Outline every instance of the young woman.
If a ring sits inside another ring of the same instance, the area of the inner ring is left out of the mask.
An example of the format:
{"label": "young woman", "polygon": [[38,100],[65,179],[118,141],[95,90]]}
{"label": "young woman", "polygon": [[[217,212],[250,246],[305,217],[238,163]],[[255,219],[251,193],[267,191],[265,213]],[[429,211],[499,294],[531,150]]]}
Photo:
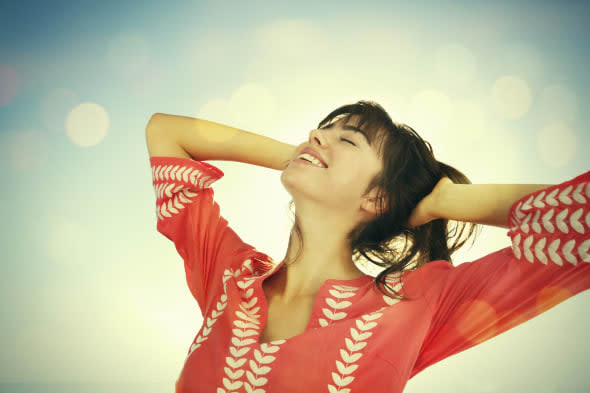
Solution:
{"label": "young woman", "polygon": [[[590,171],[557,185],[537,184],[473,184],[461,172],[435,159],[429,144],[407,125],[393,122],[384,109],[374,102],[361,101],[335,109],[310,132],[307,140],[296,146],[210,121],[162,114],[153,115],[145,131],[156,195],[157,230],[172,241],[184,261],[187,283],[199,306],[204,322],[188,351],[184,366],[176,384],[176,392],[402,392],[407,381],[426,367],[487,340],[530,319],[590,287]],[[215,199],[211,185],[225,174],[204,160],[231,160],[281,170],[281,182],[293,198],[295,220],[284,259],[278,262],[244,241],[230,228]],[[451,255],[467,241],[478,224],[506,227],[511,244],[477,260],[453,266]],[[384,269],[375,279],[356,268],[354,262],[361,256]],[[468,237],[460,237],[468,226]]]}

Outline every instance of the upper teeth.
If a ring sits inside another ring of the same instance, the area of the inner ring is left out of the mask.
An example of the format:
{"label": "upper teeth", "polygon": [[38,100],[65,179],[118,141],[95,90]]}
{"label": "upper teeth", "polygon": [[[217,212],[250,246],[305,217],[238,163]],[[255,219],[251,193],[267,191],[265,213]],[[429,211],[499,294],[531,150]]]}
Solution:
{"label": "upper teeth", "polygon": [[308,160],[317,166],[324,168],[325,167],[318,159],[311,155],[307,153],[302,153],[304,154],[300,154],[297,158],[303,158]]}

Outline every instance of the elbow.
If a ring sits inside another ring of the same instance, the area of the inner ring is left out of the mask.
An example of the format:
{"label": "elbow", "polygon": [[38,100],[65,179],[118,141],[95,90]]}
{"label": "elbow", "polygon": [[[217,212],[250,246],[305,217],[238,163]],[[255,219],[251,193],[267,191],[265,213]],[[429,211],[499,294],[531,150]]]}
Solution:
{"label": "elbow", "polygon": [[149,126],[154,124],[156,119],[158,119],[161,115],[161,113],[154,113],[150,118],[147,125],[149,128]]}
{"label": "elbow", "polygon": [[149,131],[154,129],[156,124],[156,121],[160,116],[162,114],[158,113],[154,113],[150,118],[146,126],[146,136],[148,135]]}

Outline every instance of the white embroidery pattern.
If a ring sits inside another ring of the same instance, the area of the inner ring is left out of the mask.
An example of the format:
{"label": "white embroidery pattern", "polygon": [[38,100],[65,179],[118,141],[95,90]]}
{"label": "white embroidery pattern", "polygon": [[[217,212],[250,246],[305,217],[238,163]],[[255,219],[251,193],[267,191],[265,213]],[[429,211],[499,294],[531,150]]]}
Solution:
{"label": "white embroidery pattern", "polygon": [[[256,342],[254,337],[260,329],[258,298],[253,296],[253,288],[250,287],[255,279],[250,273],[257,275],[266,274],[271,271],[256,270],[252,266],[252,259],[247,259],[239,270],[225,269],[223,279],[224,292],[220,297],[217,307],[207,318],[202,332],[191,346],[189,357],[207,338],[213,325],[222,314],[228,304],[226,285],[227,279],[235,278],[243,299],[235,313],[238,318],[233,321],[234,328],[229,349],[231,356],[226,356],[225,375],[222,379],[222,387],[217,388],[216,393],[230,393],[242,388],[249,393],[265,393],[264,387],[268,382],[267,374],[271,371],[271,365],[276,359],[275,353],[280,350],[280,345],[286,343],[285,338],[261,344],[259,348],[254,348],[252,359],[248,360],[246,356]],[[351,327],[350,336],[345,338],[346,349],[340,349],[341,360],[336,360],[337,371],[332,372],[333,384],[328,385],[329,391],[346,393],[351,391],[345,387],[355,379],[351,374],[359,367],[356,363],[362,356],[362,350],[367,344],[366,340],[374,333],[368,332],[378,324],[374,321],[383,315],[378,311],[366,314],[355,320],[356,327]],[[333,298],[327,298],[326,303],[331,307],[323,310],[329,320],[319,319],[320,325],[327,326],[333,321],[344,319],[347,314],[339,310],[349,307],[352,303],[347,300],[338,301],[334,299],[346,299],[354,296],[359,287],[335,284],[329,291]],[[398,301],[385,296],[385,302],[392,305]],[[386,280],[390,281],[394,275],[390,275]],[[246,362],[250,369],[244,370]],[[248,277],[239,280],[244,274]],[[397,284],[402,285],[398,279]]]}
{"label": "white embroidery pattern", "polygon": [[[363,356],[361,350],[367,345],[366,341],[373,333],[368,331],[376,326],[378,322],[367,322],[381,318],[384,310],[398,303],[399,299],[392,298],[382,293],[382,298],[386,305],[375,311],[363,315],[355,321],[356,326],[359,330],[351,327],[350,331],[353,341],[348,337],[345,338],[345,343],[348,350],[340,349],[340,354],[343,361],[336,360],[337,372],[332,372],[332,378],[335,385],[329,384],[328,389],[330,393],[340,392],[343,393],[348,393],[352,390],[346,387],[354,380],[354,376],[350,375],[359,367],[355,362]],[[402,272],[394,272],[386,276],[385,282],[399,292],[402,284],[401,280]],[[354,287],[345,287],[348,288],[359,289]]]}
{"label": "white embroidery pattern", "polygon": [[[222,378],[223,387],[217,387],[217,393],[223,393],[235,391],[243,386],[248,393],[264,393],[263,385],[267,384],[268,379],[264,377],[271,369],[269,364],[275,361],[276,357],[269,354],[278,351],[278,347],[270,344],[280,345],[286,340],[277,340],[262,344],[260,350],[254,349],[254,360],[249,361],[250,370],[246,371],[240,368],[248,361],[246,355],[257,341],[252,336],[256,337],[260,329],[260,306],[256,306],[259,298],[253,295],[253,289],[251,285],[255,282],[255,277],[247,277],[236,282],[240,290],[242,300],[239,305],[239,309],[235,313],[236,319],[232,321],[233,325],[231,343],[234,344],[228,348],[232,356],[227,356],[224,370],[226,377]],[[254,272],[251,259],[247,259],[239,270],[232,275],[237,278],[248,272]],[[243,381],[245,375],[248,381]]]}
{"label": "white embroidery pattern", "polygon": [[[590,182],[584,182],[577,185],[570,198],[570,194],[575,186],[571,184],[560,191],[557,187],[546,195],[545,190],[533,194],[525,201],[520,201],[517,205],[511,218],[511,226],[509,234],[512,238],[512,247],[515,257],[521,260],[523,254],[527,261],[532,263],[536,260],[546,265],[550,261],[562,267],[564,263],[563,259],[572,265],[577,265],[579,261],[590,262],[590,238],[584,239],[576,246],[576,239],[571,239],[561,244],[562,239],[544,236],[543,228],[551,234],[560,235],[560,233],[569,234],[571,230],[583,235],[587,234],[590,229],[590,211],[586,197],[590,199]],[[547,203],[551,207],[543,215],[540,209],[545,208]],[[585,221],[579,221],[584,213],[584,209],[586,209]],[[521,235],[529,234],[521,244]],[[527,213],[533,207],[537,208]],[[583,194],[584,185],[586,195]]]}
{"label": "white embroidery pattern", "polygon": [[200,347],[202,342],[206,341],[208,339],[208,335],[211,333],[212,327],[223,313],[227,305],[227,296],[225,292],[220,296],[220,300],[216,304],[217,309],[212,310],[210,316],[207,316],[204,323],[201,331],[191,346],[188,354],[185,359],[185,363],[193,352]]}
{"label": "white embroidery pattern", "polygon": [[201,346],[201,343],[207,340],[210,333],[211,333],[212,327],[223,313],[228,304],[227,296],[226,283],[229,278],[238,276],[240,272],[234,272],[230,269],[226,269],[222,278],[222,282],[224,291],[220,296],[220,300],[216,304],[216,309],[211,312],[210,316],[207,316],[204,321],[201,333],[196,337],[195,342],[193,342],[185,359],[185,363],[193,352]]}
{"label": "white embroidery pattern", "polygon": [[246,376],[248,380],[244,384],[245,390],[249,393],[263,393],[267,391],[261,388],[268,383],[268,379],[264,375],[268,374],[271,370],[270,364],[276,360],[276,357],[270,354],[277,352],[280,349],[278,345],[285,343],[286,339],[278,339],[261,345],[260,349],[254,349],[254,358],[249,361],[250,370],[246,371]]}
{"label": "white embroidery pattern", "polygon": [[350,336],[345,337],[345,341],[346,349],[341,348],[340,351],[341,360],[335,360],[337,371],[331,372],[333,384],[328,384],[328,389],[330,393],[348,393],[352,390],[346,387],[356,378],[352,375],[359,366],[355,363],[363,356],[362,351],[367,345],[368,338],[372,336],[373,332],[368,331],[378,326],[376,320],[380,318],[383,314],[379,312],[374,312],[366,314],[355,320],[356,329],[354,326],[350,328]]}
{"label": "white embroidery pattern", "polygon": [[189,190],[198,191],[209,187],[217,178],[213,176],[209,176],[198,168],[177,164],[175,165],[152,165],[152,172],[153,184],[157,199],[156,214],[159,220],[171,217],[187,206],[198,194]]}
{"label": "white embroidery pattern", "polygon": [[[270,364],[276,360],[276,356],[271,355],[279,351],[279,345],[285,343],[286,339],[279,339],[261,344],[260,349],[254,349],[254,359],[249,360],[248,364],[251,369],[246,371],[247,380],[244,384],[245,390],[249,393],[263,393],[267,391],[262,388],[268,383],[268,378],[265,377],[271,370]],[[248,262],[243,266],[252,273],[256,273],[256,271]],[[268,262],[259,260],[258,261],[268,265]],[[263,273],[270,273],[268,271]]]}
{"label": "white embroidery pattern", "polygon": [[[395,273],[388,274],[385,279],[385,282],[396,291],[399,292],[402,287],[401,277],[403,272],[393,272]],[[382,293],[382,297],[384,301],[388,306],[392,306],[398,303],[400,300],[396,298],[393,298]],[[396,293],[391,292],[392,296],[398,296],[394,294]],[[384,286],[385,289],[389,291],[389,289]]]}
{"label": "white embroidery pattern", "polygon": [[348,314],[342,310],[351,306],[351,302],[347,300],[338,300],[349,298],[355,295],[355,291],[359,289],[358,287],[343,285],[332,285],[331,289],[328,291],[332,297],[326,297],[325,300],[329,307],[323,307],[322,312],[326,317],[326,319],[320,317],[318,321],[321,326],[325,327],[329,325],[334,321],[343,320]]}

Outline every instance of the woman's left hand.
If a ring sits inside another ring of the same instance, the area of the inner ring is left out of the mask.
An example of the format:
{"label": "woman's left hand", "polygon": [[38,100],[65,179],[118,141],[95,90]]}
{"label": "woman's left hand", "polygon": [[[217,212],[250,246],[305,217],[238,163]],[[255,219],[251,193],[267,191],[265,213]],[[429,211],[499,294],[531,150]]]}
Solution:
{"label": "woman's left hand", "polygon": [[407,224],[412,228],[420,226],[439,218],[436,213],[435,204],[436,197],[445,186],[449,184],[454,184],[450,178],[443,176],[437,183],[431,192],[418,203],[411,214]]}

